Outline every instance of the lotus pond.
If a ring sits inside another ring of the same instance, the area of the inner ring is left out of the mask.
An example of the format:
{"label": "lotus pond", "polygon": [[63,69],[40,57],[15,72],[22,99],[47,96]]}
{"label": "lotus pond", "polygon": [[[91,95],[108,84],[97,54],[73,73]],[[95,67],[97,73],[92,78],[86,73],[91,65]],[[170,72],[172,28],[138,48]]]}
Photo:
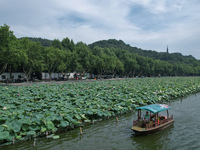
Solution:
{"label": "lotus pond", "polygon": [[15,141],[25,140],[29,138],[40,136],[49,136],[53,138],[59,138],[58,131],[64,131],[73,128],[96,122],[96,121],[132,111],[138,106],[156,103],[167,103],[171,100],[186,96],[192,93],[199,92],[200,90],[200,77],[173,77],[169,78],[165,78],[153,78],[114,80],[96,81],[86,82],[75,82],[39,84],[29,84],[21,86],[7,86],[0,87],[0,144],[10,144]]}

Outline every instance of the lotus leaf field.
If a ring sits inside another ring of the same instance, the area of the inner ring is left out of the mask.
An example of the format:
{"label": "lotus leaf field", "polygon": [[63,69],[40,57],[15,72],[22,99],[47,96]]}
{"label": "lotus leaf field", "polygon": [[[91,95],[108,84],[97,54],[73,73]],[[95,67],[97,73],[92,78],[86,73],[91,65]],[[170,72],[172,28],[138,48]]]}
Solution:
{"label": "lotus leaf field", "polygon": [[37,136],[42,136],[48,133],[54,133],[58,130],[63,130],[84,125],[84,124],[94,122],[95,120],[107,118],[132,111],[138,106],[156,103],[167,103],[171,100],[186,96],[192,93],[199,92],[200,88],[200,77],[164,77],[162,78],[142,78],[118,80],[107,80],[101,81],[79,82],[54,83],[38,84],[30,84],[19,86],[4,86],[0,87],[0,143],[12,142],[14,140],[23,140],[28,137]]}

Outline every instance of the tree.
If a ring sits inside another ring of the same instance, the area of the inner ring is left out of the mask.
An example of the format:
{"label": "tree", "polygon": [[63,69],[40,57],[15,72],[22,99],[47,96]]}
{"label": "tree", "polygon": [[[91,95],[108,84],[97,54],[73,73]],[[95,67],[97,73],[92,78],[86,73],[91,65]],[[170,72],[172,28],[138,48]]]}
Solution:
{"label": "tree", "polygon": [[67,50],[67,49],[71,51],[71,53],[74,49],[75,45],[72,39],[70,42],[70,39],[67,37],[63,39],[61,43],[62,47],[63,50]]}
{"label": "tree", "polygon": [[148,75],[148,74],[150,71],[149,62],[148,64],[148,59],[146,57],[138,56],[137,56],[136,60],[140,68],[138,75],[139,76],[141,76]]}
{"label": "tree", "polygon": [[47,47],[49,48],[44,49],[44,55],[43,53],[44,61],[44,69],[42,70],[46,70],[49,74],[50,78],[51,81],[51,75],[55,70],[56,68],[60,68],[58,67],[63,64],[63,60],[65,56],[65,55],[64,51],[57,48],[51,47]]}
{"label": "tree", "polygon": [[63,51],[63,57],[60,58],[62,59],[60,65],[58,67],[58,71],[61,71],[63,78],[65,77],[66,73],[71,71],[72,70],[72,66],[71,63],[72,65],[73,56],[72,52],[70,50],[67,50]]}
{"label": "tree", "polygon": [[97,46],[95,46],[92,50],[93,55],[97,56],[96,57],[96,63],[95,68],[97,71],[97,75],[99,78],[99,74],[101,79],[102,77],[102,73],[103,75],[104,69],[106,64],[105,61],[104,62],[106,56],[104,52],[104,49]]}
{"label": "tree", "polygon": [[115,58],[114,64],[115,66],[112,71],[112,78],[114,78],[117,72],[121,72],[124,71],[124,64],[117,58],[116,60]]}
{"label": "tree", "polygon": [[11,48],[12,44],[10,44],[11,42],[16,40],[16,38],[13,34],[13,32],[8,29],[11,28],[7,25],[5,23],[3,27],[2,25],[0,28],[0,55],[1,53],[0,58],[0,66],[3,66],[0,69],[0,75],[5,71],[10,60],[11,58],[12,60],[11,56],[13,52]]}
{"label": "tree", "polygon": [[17,40],[12,40],[9,44],[9,52],[7,56],[8,58],[7,65],[8,63],[7,67],[10,74],[10,80],[12,77],[12,72],[17,70],[17,69],[20,65],[22,61],[21,57],[23,52],[21,48],[22,48],[20,42],[16,39]]}
{"label": "tree", "polygon": [[20,42],[22,45],[22,50],[23,52],[21,58],[22,56],[22,62],[23,70],[25,74],[27,81],[28,82],[30,75],[36,70],[42,70],[43,65],[42,48],[41,44],[39,42],[35,43],[36,42],[32,42],[27,38],[25,38],[20,41]]}
{"label": "tree", "polygon": [[155,62],[155,70],[154,68],[155,72],[155,76],[163,75],[164,73],[165,63],[163,61],[157,60]]}
{"label": "tree", "polygon": [[75,51],[78,56],[79,69],[78,67],[77,69],[79,70],[76,70],[80,72],[84,75],[83,76],[92,69],[92,65],[91,61],[92,59],[92,54],[87,45],[81,42],[77,43],[75,47]]}
{"label": "tree", "polygon": [[61,49],[62,46],[60,41],[58,40],[60,39],[54,39],[51,46],[55,48]]}
{"label": "tree", "polygon": [[123,64],[119,59],[115,53],[115,49],[113,48],[104,48],[104,52],[105,54],[103,58],[105,62],[106,66],[105,64],[104,70],[104,74],[111,73],[112,73],[112,77],[114,77],[117,71],[120,72],[120,71],[124,71],[124,66]]}
{"label": "tree", "polygon": [[153,59],[149,58],[148,58],[149,72],[147,74],[150,78],[150,76],[154,76],[155,68],[155,61]]}
{"label": "tree", "polygon": [[90,75],[90,78],[92,78],[92,73],[93,75],[95,68],[96,70],[97,60],[97,56],[96,56],[92,54],[91,57],[90,61],[91,67],[90,65],[90,70],[88,71]]}

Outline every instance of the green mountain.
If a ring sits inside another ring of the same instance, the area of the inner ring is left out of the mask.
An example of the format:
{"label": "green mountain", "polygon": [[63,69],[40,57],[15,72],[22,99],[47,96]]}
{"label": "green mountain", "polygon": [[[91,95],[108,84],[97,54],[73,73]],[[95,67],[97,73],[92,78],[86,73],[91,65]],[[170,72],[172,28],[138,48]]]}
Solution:
{"label": "green mountain", "polygon": [[[37,38],[33,37],[35,38],[29,37],[28,38],[28,39],[34,42],[40,42],[42,46],[46,47],[50,47],[53,41],[48,39]],[[25,38],[23,37],[21,38],[19,38],[19,40]]]}
{"label": "green mountain", "polygon": [[184,56],[180,53],[168,53],[166,49],[166,52],[159,52],[151,50],[145,50],[135,47],[130,46],[130,45],[125,43],[121,40],[111,39],[107,40],[104,40],[98,41],[88,45],[91,49],[95,47],[96,46],[104,48],[112,48],[110,47],[126,50],[132,53],[135,53],[141,56],[148,57],[153,59],[157,59],[165,61],[173,62],[177,62],[192,63],[195,61],[196,61],[200,62],[191,55],[187,56]]}

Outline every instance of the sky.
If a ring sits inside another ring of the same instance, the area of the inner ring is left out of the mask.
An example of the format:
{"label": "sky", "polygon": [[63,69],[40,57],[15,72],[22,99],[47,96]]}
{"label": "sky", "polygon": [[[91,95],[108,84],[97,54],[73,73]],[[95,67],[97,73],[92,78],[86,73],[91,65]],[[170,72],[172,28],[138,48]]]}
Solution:
{"label": "sky", "polygon": [[39,37],[52,40],[57,39],[61,40],[67,37],[76,43],[81,41],[88,44],[101,40],[106,40],[110,39],[123,40],[126,44],[146,50],[154,50],[158,52],[166,52],[167,45],[170,53],[178,52],[184,55],[191,55],[200,61],[200,0],[0,0],[0,26],[7,24],[14,33],[17,38],[24,37]]}

